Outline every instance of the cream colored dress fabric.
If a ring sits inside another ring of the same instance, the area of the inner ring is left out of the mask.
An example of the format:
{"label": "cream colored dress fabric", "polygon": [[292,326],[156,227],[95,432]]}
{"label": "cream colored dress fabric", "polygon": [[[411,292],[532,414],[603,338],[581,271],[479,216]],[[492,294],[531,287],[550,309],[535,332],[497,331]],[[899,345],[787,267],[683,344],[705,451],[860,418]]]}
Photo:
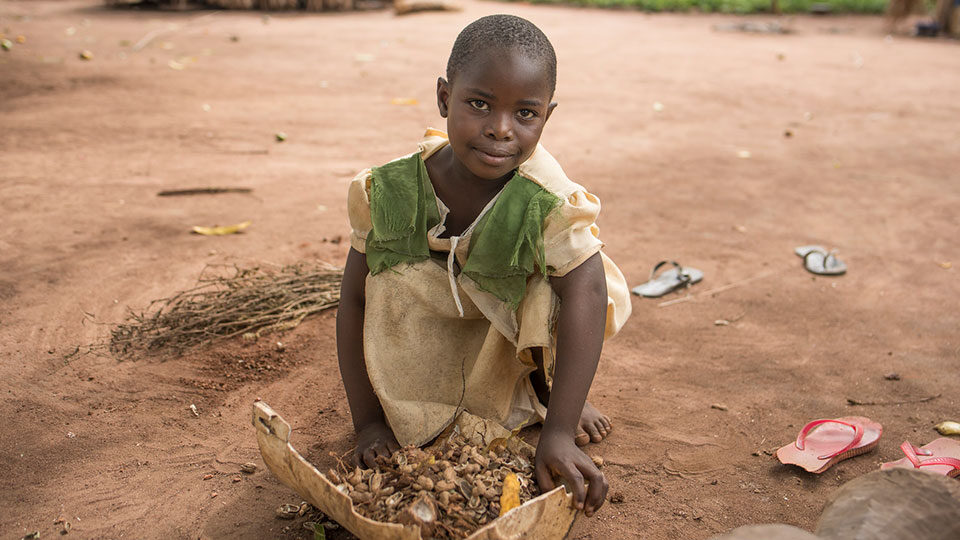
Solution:
{"label": "cream colored dress fabric", "polygon": [[[529,349],[542,346],[548,375],[552,373],[558,300],[545,277],[536,273],[528,279],[526,293],[516,313],[494,296],[479,289],[466,275],[453,275],[446,262],[432,259],[413,264],[404,264],[367,277],[364,329],[364,353],[368,375],[389,423],[400,444],[424,445],[452,422],[461,409],[498,422],[508,429],[543,418],[545,410],[537,399],[528,376],[535,368]],[[602,248],[596,220],[601,205],[596,197],[567,178],[553,157],[540,146],[517,171],[559,197],[564,202],[547,217],[544,229],[544,247],[549,276],[563,276]],[[351,183],[348,196],[348,212],[352,228],[351,247],[364,254],[366,238],[372,227],[369,201],[370,169],[362,171]],[[605,337],[610,338],[622,327],[631,311],[628,287],[620,270],[601,252],[607,283],[608,298]],[[431,251],[453,253],[462,268],[469,250],[471,228],[458,239],[440,238],[447,208],[437,199],[442,222],[428,232],[428,244]],[[424,160],[448,143],[444,133],[429,129],[418,150]]]}

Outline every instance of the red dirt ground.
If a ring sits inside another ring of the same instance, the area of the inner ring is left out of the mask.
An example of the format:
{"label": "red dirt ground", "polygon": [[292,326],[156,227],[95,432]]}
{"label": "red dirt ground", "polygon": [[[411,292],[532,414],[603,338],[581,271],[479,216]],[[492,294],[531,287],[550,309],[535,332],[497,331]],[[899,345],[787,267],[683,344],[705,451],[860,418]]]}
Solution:
{"label": "red dirt ground", "polygon": [[[897,457],[903,439],[922,444],[937,436],[931,426],[960,414],[960,280],[960,137],[960,50],[956,42],[885,38],[880,18],[795,18],[791,35],[748,35],[711,29],[740,19],[722,16],[662,15],[469,1],[464,11],[397,17],[388,12],[336,14],[184,13],[104,10],[95,0],[0,1],[0,32],[27,40],[0,54],[0,388],[7,405],[0,434],[0,536],[14,539],[34,530],[53,538],[63,517],[80,538],[305,538],[301,523],[275,520],[274,508],[300,499],[263,469],[233,484],[239,463],[259,460],[249,410],[258,395],[294,424],[294,446],[320,462],[352,446],[352,428],[335,364],[333,312],[309,319],[296,330],[251,344],[231,342],[164,361],[148,357],[122,362],[104,355],[70,353],[105,336],[127,311],[191,286],[207,263],[266,265],[317,259],[342,264],[347,251],[346,185],[357,170],[409,152],[426,126],[444,127],[434,105],[434,86],[456,32],[479,15],[504,11],[530,18],[548,33],[560,56],[558,107],[542,139],[570,174],[603,199],[602,238],[632,285],[643,282],[653,263],[668,257],[705,271],[690,300],[660,307],[662,300],[634,298],[634,317],[606,349],[590,398],[615,421],[615,432],[588,452],[603,455],[615,502],[575,525],[571,538],[704,538],[746,523],[784,522],[812,530],[827,497],[844,482]],[[768,453],[791,440],[805,420],[866,414],[886,427],[878,451],[836,465],[819,477],[780,464]],[[841,278],[820,278],[804,271],[792,248],[811,243],[838,248],[850,271]],[[254,193],[158,199],[159,189],[243,185]],[[190,226],[234,223],[253,220],[246,234],[215,238],[190,235]],[[878,402],[908,401],[939,396],[921,404],[849,406],[846,398]],[[169,30],[136,53],[130,45],[157,28]],[[394,98],[416,98],[417,105],[392,105]]]}

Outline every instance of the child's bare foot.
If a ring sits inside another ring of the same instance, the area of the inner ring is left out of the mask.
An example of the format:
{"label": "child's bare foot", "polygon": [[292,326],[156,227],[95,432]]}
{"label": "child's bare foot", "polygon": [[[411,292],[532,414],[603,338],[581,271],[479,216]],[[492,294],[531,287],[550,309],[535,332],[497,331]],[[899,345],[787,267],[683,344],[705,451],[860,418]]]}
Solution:
{"label": "child's bare foot", "polygon": [[586,402],[582,411],[575,441],[578,446],[583,446],[591,442],[597,443],[603,440],[612,429],[609,418],[594,407],[588,402]]}

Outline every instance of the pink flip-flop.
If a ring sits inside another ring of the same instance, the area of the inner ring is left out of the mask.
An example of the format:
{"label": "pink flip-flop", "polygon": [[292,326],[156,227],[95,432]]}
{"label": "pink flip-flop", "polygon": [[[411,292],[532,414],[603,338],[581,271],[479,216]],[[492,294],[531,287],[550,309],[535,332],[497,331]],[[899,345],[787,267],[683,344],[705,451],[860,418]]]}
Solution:
{"label": "pink flip-flop", "polygon": [[883,470],[897,468],[913,468],[950,477],[957,477],[960,473],[960,442],[947,438],[941,437],[921,447],[916,447],[906,440],[900,447],[906,457],[896,461],[884,463],[879,467]]}
{"label": "pink flip-flop", "polygon": [[819,419],[806,424],[800,431],[795,442],[784,446],[777,450],[776,454],[781,463],[797,465],[812,473],[820,473],[839,461],[868,452],[877,446],[882,430],[882,426],[866,417],[853,416],[834,419]]}

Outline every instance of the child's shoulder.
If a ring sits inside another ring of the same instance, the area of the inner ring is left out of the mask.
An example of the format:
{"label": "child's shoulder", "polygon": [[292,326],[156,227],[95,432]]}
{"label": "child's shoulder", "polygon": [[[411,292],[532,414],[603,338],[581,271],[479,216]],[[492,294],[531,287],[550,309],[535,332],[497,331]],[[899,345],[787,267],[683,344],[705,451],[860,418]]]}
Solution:
{"label": "child's shoulder", "polygon": [[534,152],[517,170],[520,175],[536,183],[551,193],[563,199],[567,199],[571,195],[579,191],[585,191],[584,187],[569,179],[558,162],[542,145],[539,144]]}

